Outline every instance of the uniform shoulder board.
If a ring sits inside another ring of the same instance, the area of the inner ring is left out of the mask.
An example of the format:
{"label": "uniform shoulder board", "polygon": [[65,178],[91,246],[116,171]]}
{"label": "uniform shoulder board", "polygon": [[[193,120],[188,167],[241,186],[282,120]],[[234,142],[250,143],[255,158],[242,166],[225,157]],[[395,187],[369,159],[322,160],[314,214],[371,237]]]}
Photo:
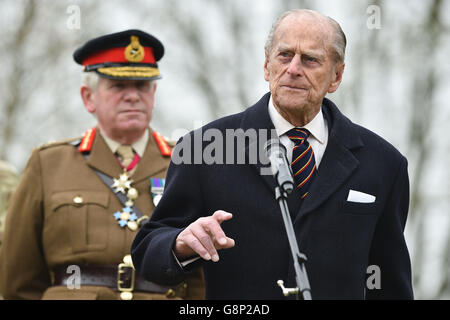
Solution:
{"label": "uniform shoulder board", "polygon": [[154,130],[152,134],[159,148],[162,155],[165,156],[171,157],[172,153],[171,147],[169,144],[169,142],[158,133],[155,131]]}
{"label": "uniform shoulder board", "polygon": [[41,150],[56,146],[65,145],[65,144],[76,145],[80,143],[81,141],[81,137],[76,137],[78,138],[63,139],[65,140],[55,141],[50,141],[42,144],[35,148]]}
{"label": "uniform shoulder board", "polygon": [[96,130],[98,130],[94,127],[85,131],[80,143],[78,145],[78,151],[81,152],[90,152],[96,135]]}

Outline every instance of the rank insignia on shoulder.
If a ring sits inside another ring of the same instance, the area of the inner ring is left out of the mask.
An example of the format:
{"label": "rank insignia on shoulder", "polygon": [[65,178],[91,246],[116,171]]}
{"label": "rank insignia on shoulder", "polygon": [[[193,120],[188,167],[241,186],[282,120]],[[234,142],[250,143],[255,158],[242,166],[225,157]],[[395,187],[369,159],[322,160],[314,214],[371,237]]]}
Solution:
{"label": "rank insignia on shoulder", "polygon": [[152,195],[154,205],[157,206],[162,196],[164,189],[165,183],[165,179],[163,178],[150,178],[150,187]]}
{"label": "rank insignia on shoulder", "polygon": [[158,133],[155,131],[154,130],[152,134],[159,148],[162,155],[165,156],[171,157],[172,153],[172,151],[169,145],[165,139]]}
{"label": "rank insignia on shoulder", "polygon": [[92,146],[96,135],[96,128],[94,127],[95,128],[88,129],[83,136],[83,137],[79,146],[78,149],[79,152],[87,152],[91,151]]}

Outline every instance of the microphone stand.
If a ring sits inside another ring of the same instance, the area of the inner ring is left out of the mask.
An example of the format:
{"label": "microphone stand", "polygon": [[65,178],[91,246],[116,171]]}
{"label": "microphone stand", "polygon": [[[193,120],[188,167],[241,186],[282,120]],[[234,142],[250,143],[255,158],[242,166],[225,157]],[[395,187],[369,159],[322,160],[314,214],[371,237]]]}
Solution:
{"label": "microphone stand", "polygon": [[304,300],[312,300],[310,286],[305,266],[306,258],[304,254],[300,253],[287,202],[288,195],[294,188],[294,183],[292,175],[292,171],[286,157],[286,149],[277,138],[267,141],[264,147],[271,166],[271,172],[276,181],[275,197],[280,207],[287,235],[293,259],[297,287],[293,288],[285,288],[283,280],[278,280],[277,283],[280,287],[284,295],[287,296],[295,294],[297,300],[300,299],[299,294],[301,294]]}
{"label": "microphone stand", "polygon": [[306,257],[304,254],[300,253],[297,242],[287,203],[287,198],[288,194],[292,189],[284,190],[285,188],[278,186],[275,189],[275,196],[280,207],[288,238],[293,259],[297,288],[285,288],[283,280],[278,280],[277,283],[281,288],[285,296],[287,296],[295,294],[298,301],[300,299],[299,294],[300,293],[304,300],[312,300],[310,286],[305,265]]}

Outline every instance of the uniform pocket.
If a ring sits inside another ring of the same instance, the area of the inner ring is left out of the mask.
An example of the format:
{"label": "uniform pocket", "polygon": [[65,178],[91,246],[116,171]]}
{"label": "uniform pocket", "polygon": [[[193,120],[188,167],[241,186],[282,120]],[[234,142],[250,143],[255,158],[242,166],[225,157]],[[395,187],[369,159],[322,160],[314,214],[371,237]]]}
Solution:
{"label": "uniform pocket", "polygon": [[70,290],[65,286],[54,286],[46,290],[40,300],[98,300],[98,293],[92,290],[86,290],[74,289]]}
{"label": "uniform pocket", "polygon": [[[109,215],[107,211],[109,200],[109,193],[100,191],[88,191],[84,190],[80,191],[74,190],[55,193],[51,197],[53,217],[56,220],[65,219],[64,223],[67,224],[67,228],[73,253],[88,251],[102,250],[106,248],[108,236],[107,220]],[[46,222],[51,224],[51,221]]]}

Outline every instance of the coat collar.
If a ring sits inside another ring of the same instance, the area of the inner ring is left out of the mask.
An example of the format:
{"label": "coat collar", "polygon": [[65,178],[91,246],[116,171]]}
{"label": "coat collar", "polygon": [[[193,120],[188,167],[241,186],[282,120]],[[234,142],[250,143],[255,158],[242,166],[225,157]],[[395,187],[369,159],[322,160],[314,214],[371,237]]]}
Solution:
{"label": "coat collar", "polygon": [[[146,148],[142,158],[140,160],[135,172],[132,177],[135,183],[136,183],[166,169],[168,164],[168,162],[166,158],[162,156],[159,148],[153,136],[153,130],[149,127],[149,136]],[[97,133],[89,156],[87,162],[89,166],[112,177],[117,177],[123,172],[116,158],[101,135]]]}
{"label": "coat collar", "polygon": [[[318,173],[311,186],[310,191],[308,196],[302,204],[299,198],[292,194],[289,198],[289,205],[292,215],[296,217],[295,222],[318,207],[330,197],[346,180],[355,170],[358,166],[359,162],[351,150],[363,147],[364,145],[359,135],[355,125],[339,111],[335,104],[325,97],[322,104],[322,109],[328,122],[329,130],[329,137],[327,146]],[[256,104],[249,108],[244,112],[241,125],[244,130],[252,128],[259,129],[275,129],[268,112],[268,104],[270,97],[270,93],[266,93]],[[265,156],[264,152],[259,152],[259,161],[254,165],[258,172],[266,165],[268,160]],[[273,193],[276,185],[275,179],[270,175],[261,175],[262,178]],[[258,146],[263,146],[266,141],[250,141],[246,150],[247,154],[252,144],[258,143]]]}
{"label": "coat collar", "polygon": [[[131,145],[134,151],[138,154],[140,158],[142,158],[147,146],[148,141],[149,137],[149,131],[147,127],[147,130],[145,130],[144,134],[139,140],[132,144]],[[119,142],[115,141],[107,136],[100,130],[98,130],[98,131],[105,141],[108,146],[111,150],[113,154],[116,152],[121,145]]]}
{"label": "coat collar", "polygon": [[117,177],[123,172],[116,158],[106,143],[103,137],[97,132],[94,139],[87,161],[87,164],[91,167],[112,177]]}
{"label": "coat collar", "polygon": [[[256,129],[258,133],[260,129],[266,130],[267,134],[265,135],[261,135],[257,134],[257,140],[250,140],[246,147],[245,151],[248,159],[251,159],[250,152],[255,152],[257,149],[258,154],[256,163],[251,164],[257,170],[261,177],[274,195],[275,195],[276,182],[274,178],[269,172],[270,168],[269,161],[263,149],[262,149],[267,141],[271,138],[270,135],[272,129],[276,137],[276,133],[274,125],[271,120],[268,109],[268,105],[270,97],[270,92],[262,97],[256,104],[244,111],[241,126],[244,131],[251,129]],[[265,175],[261,173],[265,171]]]}
{"label": "coat collar", "polygon": [[324,98],[322,106],[329,123],[329,140],[317,175],[310,187],[309,193],[296,216],[296,221],[317,208],[323,203],[349,178],[359,165],[359,161],[354,155],[352,150],[363,147],[364,144],[354,124],[338,110],[335,104],[328,99]]}

